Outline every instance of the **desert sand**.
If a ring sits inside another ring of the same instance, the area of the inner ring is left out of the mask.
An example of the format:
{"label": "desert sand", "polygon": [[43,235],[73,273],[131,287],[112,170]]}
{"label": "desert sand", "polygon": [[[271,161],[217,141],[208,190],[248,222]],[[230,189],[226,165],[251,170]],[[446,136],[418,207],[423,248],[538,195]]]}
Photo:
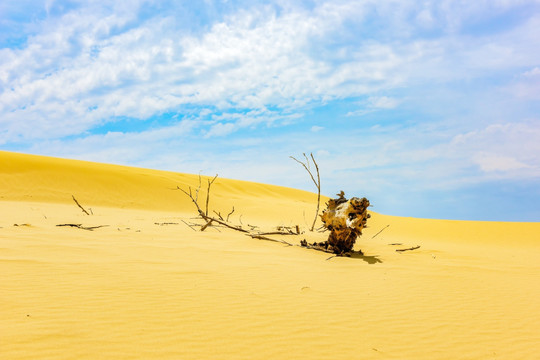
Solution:
{"label": "desert sand", "polygon": [[[185,225],[198,222],[193,202],[177,188],[198,188],[199,176],[4,152],[0,152],[0,359],[540,359],[540,223],[513,223],[431,220],[388,216],[372,212],[366,230],[355,246],[364,252],[364,257],[332,257],[327,253],[255,239],[222,227],[210,227],[203,232]],[[235,207],[229,221],[270,231],[278,226],[300,226],[303,235],[286,237],[291,243],[324,241],[328,233],[308,232],[316,207],[316,194],[287,188],[218,178],[212,187],[209,208],[226,215]],[[92,231],[58,224],[81,224],[86,227],[99,226]],[[206,180],[203,176],[200,200],[206,197]],[[72,196],[91,214],[87,216],[74,202]],[[400,252],[395,250],[420,246],[418,249]]]}

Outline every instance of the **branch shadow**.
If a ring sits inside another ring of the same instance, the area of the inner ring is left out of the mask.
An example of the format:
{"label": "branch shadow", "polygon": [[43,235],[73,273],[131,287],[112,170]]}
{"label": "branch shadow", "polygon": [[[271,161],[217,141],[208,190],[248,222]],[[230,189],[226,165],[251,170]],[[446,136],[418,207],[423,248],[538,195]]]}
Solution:
{"label": "branch shadow", "polygon": [[371,265],[379,263],[383,263],[384,262],[380,259],[379,259],[377,255],[371,256],[365,255],[359,252],[355,252],[350,255],[351,258],[360,259],[366,262]]}
{"label": "branch shadow", "polygon": [[[375,255],[371,256],[365,255],[360,251],[354,251],[344,254],[334,254],[325,260],[329,260],[336,257],[344,257],[356,259],[360,259],[366,262],[371,265],[379,263],[383,263],[384,262]],[[322,248],[314,247],[315,244],[306,246],[307,245],[301,244],[300,246],[307,249],[323,252],[329,254],[327,253],[332,253]]]}

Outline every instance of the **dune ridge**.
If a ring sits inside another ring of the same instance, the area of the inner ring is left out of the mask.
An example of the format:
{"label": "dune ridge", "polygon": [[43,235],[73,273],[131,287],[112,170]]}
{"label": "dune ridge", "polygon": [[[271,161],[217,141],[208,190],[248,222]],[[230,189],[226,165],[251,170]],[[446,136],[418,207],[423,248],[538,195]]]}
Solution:
{"label": "dune ridge", "polygon": [[[286,359],[536,359],[540,350],[540,281],[540,223],[514,223],[430,220],[388,216],[374,213],[356,247],[367,255],[362,258],[329,258],[328,254],[254,239],[226,229],[212,228],[200,233],[185,225],[195,214],[193,203],[175,187],[198,187],[199,176],[45,157],[0,151],[0,271],[3,275],[0,292],[0,355],[2,359],[85,359],[108,358],[137,359]],[[314,214],[316,195],[294,189],[218,178],[212,188],[211,209],[225,213],[235,206],[232,222],[258,225],[270,229],[278,225],[300,225],[305,232]],[[92,231],[56,226],[63,223],[103,226]],[[309,241],[323,241],[326,234],[306,232],[301,236]],[[94,214],[85,216],[72,200],[72,194]],[[420,248],[399,253],[396,249]]]}

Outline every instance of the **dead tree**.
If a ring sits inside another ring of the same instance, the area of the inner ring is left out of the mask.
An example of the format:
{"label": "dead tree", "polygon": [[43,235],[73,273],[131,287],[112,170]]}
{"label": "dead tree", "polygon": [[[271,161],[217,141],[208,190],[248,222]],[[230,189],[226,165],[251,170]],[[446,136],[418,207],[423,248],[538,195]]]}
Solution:
{"label": "dead tree", "polygon": [[[293,245],[285,240],[268,238],[265,233],[255,233],[249,230],[244,229],[241,225],[235,225],[228,222],[230,215],[234,212],[234,208],[227,216],[226,220],[218,213],[219,218],[213,217],[208,215],[208,208],[211,186],[218,176],[216,175],[212,180],[208,180],[208,184],[205,211],[202,210],[198,202],[198,196],[201,185],[200,177],[199,180],[199,186],[196,190],[194,195],[191,187],[189,187],[187,191],[179,187],[176,187],[189,197],[195,206],[199,215],[206,223],[201,227],[200,231],[204,231],[215,223],[223,226],[243,233],[253,238],[275,242],[278,242],[289,246]],[[274,232],[274,234],[285,235],[297,235],[291,232],[285,232]],[[193,229],[193,227],[188,224],[187,225]]]}
{"label": "dead tree", "polygon": [[320,205],[320,188],[321,190],[320,182],[320,178],[318,165],[316,162],[312,153],[310,153],[311,158],[314,164],[316,171],[317,179],[316,181],[311,169],[311,167],[309,159],[304,152],[303,154],[305,158],[306,162],[305,163],[296,159],[295,157],[291,156],[289,157],[294,160],[303,166],[307,171],[316,187],[318,192],[316,213],[310,231],[314,231],[316,221],[319,213]]}
{"label": "dead tree", "polygon": [[366,198],[360,198],[354,197],[350,199],[346,199],[342,190],[337,198],[329,200],[327,207],[321,216],[324,226],[330,233],[327,242],[319,245],[336,254],[344,254],[353,251],[353,247],[357,238],[362,234],[362,229],[365,228],[367,219],[371,216],[366,212],[370,204]]}
{"label": "dead tree", "polygon": [[[309,244],[306,239],[300,241],[300,246],[306,248],[335,254],[337,256],[363,255],[361,251],[352,251],[356,239],[362,232],[370,215],[366,213],[370,202],[365,198],[360,199],[355,197],[347,201],[342,191],[338,198],[330,200],[326,209],[321,216],[324,228],[331,231],[327,241]],[[282,239],[271,238],[266,235],[295,236],[301,235],[299,225],[294,228],[279,226],[276,231],[264,232],[254,230],[259,227],[248,225],[252,228],[249,230],[229,222],[229,218],[234,209],[227,215],[226,220],[219,212],[213,211],[219,217],[208,216],[208,206],[211,186],[217,176],[208,181],[206,204],[204,211],[199,204],[198,197],[202,183],[199,178],[199,186],[195,191],[190,187],[186,190],[177,186],[176,190],[181,190],[192,202],[195,206],[199,217],[205,221],[203,225],[184,223],[196,232],[195,227],[200,226],[200,231],[204,231],[210,227],[216,227],[220,225],[233,230],[238,231],[252,238],[281,243],[288,246],[294,246],[293,244]]]}

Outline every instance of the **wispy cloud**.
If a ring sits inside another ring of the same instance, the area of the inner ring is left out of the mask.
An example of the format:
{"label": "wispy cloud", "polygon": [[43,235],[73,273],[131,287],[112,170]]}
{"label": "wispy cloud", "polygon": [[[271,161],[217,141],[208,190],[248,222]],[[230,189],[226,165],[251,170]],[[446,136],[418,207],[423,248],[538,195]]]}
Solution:
{"label": "wispy cloud", "polygon": [[540,39],[535,35],[540,25],[540,4],[536,1],[479,1],[466,3],[455,1],[293,1],[255,2],[249,1],[162,2],[138,1],[71,2],[57,1],[4,3],[0,4],[0,113],[0,144],[7,149],[185,171],[209,170],[236,177],[302,187],[302,178],[282,169],[287,155],[314,151],[327,171],[324,177],[329,194],[338,188],[363,189],[398,209],[398,201],[385,196],[383,189],[402,195],[412,188],[427,203],[426,191],[444,191],[449,199],[461,188],[484,182],[537,180],[540,174],[538,114]]}

